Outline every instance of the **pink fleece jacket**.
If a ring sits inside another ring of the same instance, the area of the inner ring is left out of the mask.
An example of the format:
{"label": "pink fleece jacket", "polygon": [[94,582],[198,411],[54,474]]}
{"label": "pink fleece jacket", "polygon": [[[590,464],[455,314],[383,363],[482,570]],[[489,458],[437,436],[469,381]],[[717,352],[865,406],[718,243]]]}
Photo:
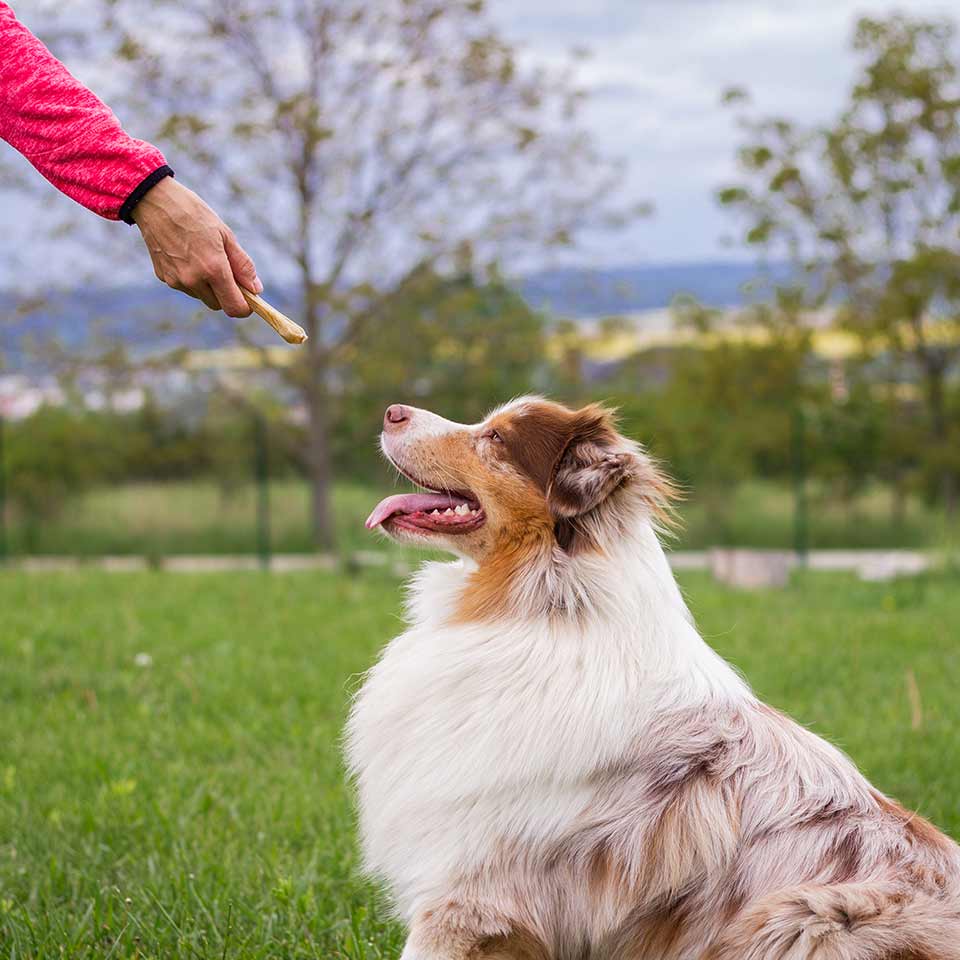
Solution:
{"label": "pink fleece jacket", "polygon": [[73,76],[26,27],[17,20],[10,5],[0,0],[0,137],[24,155],[47,180],[72,199],[107,219],[132,221],[130,215],[137,202],[155,183],[172,173],[158,148],[128,136],[111,110]]}

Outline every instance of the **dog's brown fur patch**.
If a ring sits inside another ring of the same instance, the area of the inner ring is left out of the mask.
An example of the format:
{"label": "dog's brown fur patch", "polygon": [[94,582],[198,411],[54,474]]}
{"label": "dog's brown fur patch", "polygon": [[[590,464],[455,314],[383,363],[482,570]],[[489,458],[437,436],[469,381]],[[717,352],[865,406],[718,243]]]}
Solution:
{"label": "dog's brown fur patch", "polygon": [[[495,432],[502,441],[492,448],[498,466],[491,466],[473,452],[464,450],[458,437],[438,439],[429,456],[458,478],[462,487],[476,492],[481,501],[495,503],[495,513],[488,508],[491,544],[455,614],[453,623],[491,619],[503,614],[509,592],[531,569],[556,562],[552,552],[570,555],[599,549],[593,514],[625,482],[638,484],[641,498],[658,524],[670,523],[672,501],[677,497],[676,487],[648,458],[622,451],[612,412],[596,404],[572,411],[552,402],[535,400],[497,414],[486,423],[486,432]],[[565,615],[576,611],[557,610]]]}
{"label": "dog's brown fur patch", "polygon": [[469,960],[552,960],[550,953],[544,944],[531,934],[521,930],[515,930],[508,934],[492,938],[479,944],[469,955]]}

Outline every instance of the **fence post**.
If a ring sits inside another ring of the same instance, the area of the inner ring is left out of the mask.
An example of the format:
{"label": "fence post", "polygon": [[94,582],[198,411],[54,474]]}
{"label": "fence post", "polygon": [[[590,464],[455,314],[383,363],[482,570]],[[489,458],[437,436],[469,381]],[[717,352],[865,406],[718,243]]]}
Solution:
{"label": "fence post", "polygon": [[5,564],[8,558],[9,549],[8,542],[8,534],[6,522],[6,471],[4,442],[5,438],[5,419],[0,411],[0,565]]}
{"label": "fence post", "polygon": [[262,570],[269,570],[271,563],[271,532],[269,490],[269,457],[266,421],[260,413],[254,413],[254,470],[257,487],[257,546],[260,564]]}
{"label": "fence post", "polygon": [[807,566],[809,543],[808,512],[806,481],[807,468],[806,447],[806,424],[802,407],[799,403],[793,408],[792,430],[794,497],[794,515],[793,532],[794,548],[799,565],[803,568]]}

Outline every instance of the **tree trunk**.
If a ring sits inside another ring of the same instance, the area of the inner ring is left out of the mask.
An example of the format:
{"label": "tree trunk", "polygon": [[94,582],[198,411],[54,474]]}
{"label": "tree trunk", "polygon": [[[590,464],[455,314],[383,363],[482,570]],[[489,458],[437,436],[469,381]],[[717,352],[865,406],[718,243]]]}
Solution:
{"label": "tree trunk", "polygon": [[951,468],[946,467],[941,477],[941,496],[947,521],[951,523],[956,519],[958,508],[958,498],[957,479]]}
{"label": "tree trunk", "polygon": [[937,357],[928,356],[924,366],[926,378],[927,394],[932,437],[939,442],[946,439],[947,427],[944,387],[944,367]]}
{"label": "tree trunk", "polygon": [[318,301],[315,285],[308,274],[303,281],[304,324],[308,333],[308,358],[309,368],[306,373],[305,396],[308,415],[308,437],[311,529],[314,547],[324,550],[334,550],[336,543],[335,530],[331,503],[332,467],[330,452],[330,435],[329,399],[327,387],[327,355],[322,326],[323,307]]}
{"label": "tree trunk", "polygon": [[906,523],[907,507],[907,491],[903,471],[898,469],[894,471],[890,486],[890,506],[891,510],[890,515],[891,524],[897,531],[902,530]]}
{"label": "tree trunk", "polygon": [[335,533],[331,505],[332,467],[330,457],[328,399],[325,387],[325,371],[323,365],[314,363],[310,372],[311,380],[309,406],[309,460],[311,499],[311,521],[313,540],[316,547],[331,551],[335,546]]}

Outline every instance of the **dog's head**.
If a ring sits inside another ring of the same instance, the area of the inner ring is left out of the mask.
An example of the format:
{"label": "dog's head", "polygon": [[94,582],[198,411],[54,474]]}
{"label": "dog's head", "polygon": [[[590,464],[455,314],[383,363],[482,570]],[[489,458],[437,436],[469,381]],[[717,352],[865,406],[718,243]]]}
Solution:
{"label": "dog's head", "polygon": [[659,522],[667,517],[672,486],[637,445],[618,434],[611,412],[595,404],[575,411],[539,398],[523,398],[497,410],[476,426],[454,423],[428,411],[397,404],[386,409],[381,444],[384,454],[401,473],[427,492],[388,497],[376,507],[366,523],[369,528],[380,527],[395,540],[439,547],[483,563],[508,553],[558,551],[568,555],[604,548],[605,541],[623,531],[624,524],[636,518]]}

